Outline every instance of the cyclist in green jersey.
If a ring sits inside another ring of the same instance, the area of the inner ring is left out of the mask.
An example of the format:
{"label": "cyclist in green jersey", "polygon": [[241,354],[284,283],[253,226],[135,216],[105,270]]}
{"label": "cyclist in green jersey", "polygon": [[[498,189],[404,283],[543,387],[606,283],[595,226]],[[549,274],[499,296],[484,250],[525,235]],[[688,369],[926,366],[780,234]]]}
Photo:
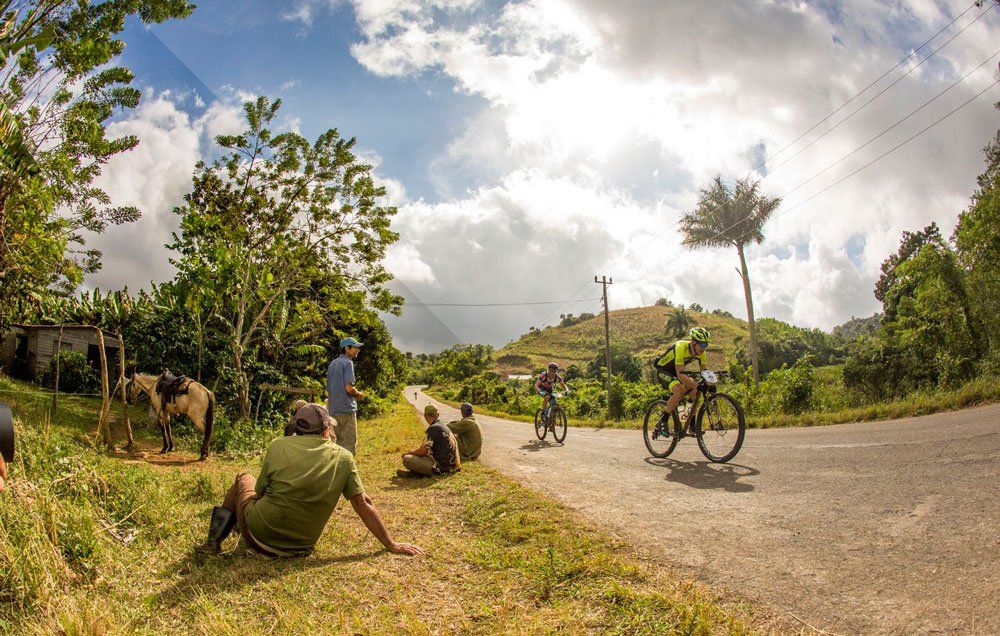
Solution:
{"label": "cyclist in green jersey", "polygon": [[690,330],[688,340],[679,340],[664,353],[654,364],[661,381],[671,394],[667,403],[666,412],[671,413],[686,395],[694,393],[698,384],[691,377],[684,373],[687,365],[696,360],[699,364],[699,370],[705,370],[707,363],[705,352],[709,345],[710,335],[707,329],[700,327],[696,327]]}

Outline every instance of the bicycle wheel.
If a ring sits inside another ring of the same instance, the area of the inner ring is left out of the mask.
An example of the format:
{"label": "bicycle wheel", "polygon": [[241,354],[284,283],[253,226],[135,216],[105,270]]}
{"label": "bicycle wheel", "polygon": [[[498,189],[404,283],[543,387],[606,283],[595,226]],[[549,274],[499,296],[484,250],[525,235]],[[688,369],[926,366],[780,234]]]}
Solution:
{"label": "bicycle wheel", "polygon": [[678,443],[679,438],[671,433],[669,429],[672,422],[676,430],[680,427],[676,412],[676,410],[668,416],[666,410],[667,402],[663,400],[656,400],[649,406],[644,417],[643,428],[644,441],[649,453],[655,457],[662,458],[669,456]]}
{"label": "bicycle wheel", "polygon": [[534,421],[534,426],[536,435],[539,440],[544,440],[548,429],[543,410],[540,408],[536,410]]}
{"label": "bicycle wheel", "polygon": [[735,399],[725,394],[717,393],[710,396],[702,406],[698,413],[696,434],[699,446],[704,455],[712,462],[723,463],[733,458],[739,451],[744,440],[746,425],[742,409]]}
{"label": "bicycle wheel", "polygon": [[553,437],[557,443],[563,443],[567,433],[567,419],[564,411],[561,407],[556,406],[552,414],[552,425]]}

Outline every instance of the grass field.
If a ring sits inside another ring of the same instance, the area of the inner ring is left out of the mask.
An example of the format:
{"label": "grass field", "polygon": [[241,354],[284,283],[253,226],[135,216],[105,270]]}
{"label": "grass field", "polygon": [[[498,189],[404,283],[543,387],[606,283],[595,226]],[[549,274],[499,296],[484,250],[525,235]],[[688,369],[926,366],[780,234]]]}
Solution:
{"label": "grass field", "polygon": [[[222,557],[201,557],[191,549],[204,539],[211,507],[219,501],[237,471],[259,467],[257,456],[220,458],[193,464],[197,439],[194,433],[182,439],[183,452],[162,456],[96,451],[85,436],[96,420],[95,401],[64,398],[57,418],[47,418],[48,398],[0,393],[13,406],[18,422],[18,457],[11,466],[7,491],[0,495],[0,634],[164,634],[350,633],[373,634],[499,633],[736,634],[784,629],[759,609],[711,593],[697,584],[681,581],[643,561],[630,547],[602,533],[576,514],[477,463],[466,464],[458,475],[428,480],[400,480],[394,476],[400,452],[416,445],[423,431],[409,405],[398,404],[387,415],[360,423],[359,466],[367,489],[397,540],[418,543],[428,554],[410,559],[385,553],[346,504],[337,508],[314,554],[304,559],[275,562],[244,556],[231,538]],[[158,437],[143,429],[136,436],[146,450],[159,446]],[[35,390],[0,376],[0,390]]]}

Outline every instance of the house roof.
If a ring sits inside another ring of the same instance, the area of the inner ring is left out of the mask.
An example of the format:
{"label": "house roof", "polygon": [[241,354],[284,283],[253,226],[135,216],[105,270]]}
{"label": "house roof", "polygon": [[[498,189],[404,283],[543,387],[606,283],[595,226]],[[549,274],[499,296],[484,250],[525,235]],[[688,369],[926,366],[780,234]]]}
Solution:
{"label": "house roof", "polygon": [[[19,323],[15,323],[10,326],[30,331],[59,330],[61,326],[64,331],[81,331],[92,332],[94,326],[73,324],[59,325],[36,325]],[[117,334],[101,329],[105,337],[110,339],[113,345],[117,347]]]}

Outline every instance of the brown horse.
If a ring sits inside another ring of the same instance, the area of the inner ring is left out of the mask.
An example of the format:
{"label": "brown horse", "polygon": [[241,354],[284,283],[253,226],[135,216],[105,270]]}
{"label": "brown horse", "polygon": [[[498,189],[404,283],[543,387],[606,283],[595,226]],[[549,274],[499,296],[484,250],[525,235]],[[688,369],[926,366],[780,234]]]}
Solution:
{"label": "brown horse", "polygon": [[140,391],[146,393],[149,397],[152,408],[156,411],[163,438],[163,446],[160,452],[165,453],[174,449],[170,416],[174,414],[186,414],[198,429],[204,433],[199,459],[204,460],[208,455],[210,442],[213,435],[215,402],[214,394],[198,381],[190,380],[185,393],[176,396],[173,401],[165,405],[155,387],[160,376],[136,373],[128,382],[128,401],[134,401]]}

